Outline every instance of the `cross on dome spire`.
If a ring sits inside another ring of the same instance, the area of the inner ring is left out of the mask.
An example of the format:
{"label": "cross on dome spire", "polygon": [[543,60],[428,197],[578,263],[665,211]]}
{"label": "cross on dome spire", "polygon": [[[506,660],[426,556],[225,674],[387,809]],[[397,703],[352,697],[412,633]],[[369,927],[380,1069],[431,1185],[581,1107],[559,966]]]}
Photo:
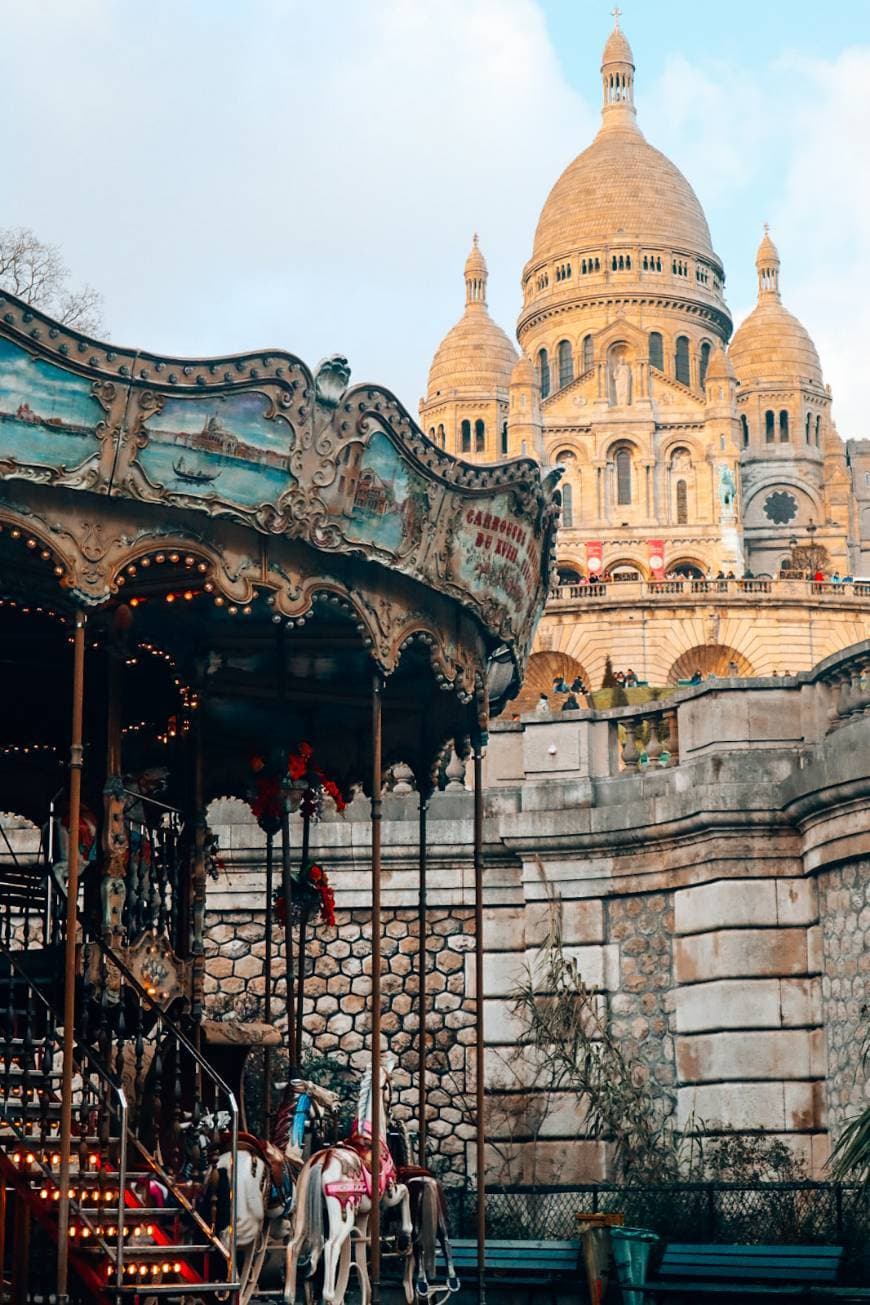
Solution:
{"label": "cross on dome spire", "polygon": [[611,14],[615,20],[615,26],[617,30],[619,27],[619,19],[622,14],[622,10],[617,6],[611,10]]}

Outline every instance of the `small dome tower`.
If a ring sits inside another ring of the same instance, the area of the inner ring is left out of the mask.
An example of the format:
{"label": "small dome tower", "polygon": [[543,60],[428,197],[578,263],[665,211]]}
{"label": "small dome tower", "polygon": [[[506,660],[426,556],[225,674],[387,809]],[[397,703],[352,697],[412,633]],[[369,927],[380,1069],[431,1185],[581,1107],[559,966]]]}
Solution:
{"label": "small dome tower", "polygon": [[486,299],[488,275],[487,265],[475,232],[471,249],[464,265],[465,307],[463,315],[438,346],[429,371],[426,397],[419,402],[420,424],[434,442],[454,455],[478,462],[501,460],[508,455],[508,391],[517,353],[509,338],[489,315]]}
{"label": "small dome tower", "polygon": [[824,384],[818,352],[806,328],[782,303],[780,288],[781,259],[766,225],[757,253],[758,304],[736,331],[728,353],[736,377],[745,542],[752,571],[775,575],[788,559],[790,538],[805,543],[807,526],[817,545],[826,548],[829,569],[848,567],[849,541],[848,512],[843,510],[845,451],[832,423],[830,389]]}

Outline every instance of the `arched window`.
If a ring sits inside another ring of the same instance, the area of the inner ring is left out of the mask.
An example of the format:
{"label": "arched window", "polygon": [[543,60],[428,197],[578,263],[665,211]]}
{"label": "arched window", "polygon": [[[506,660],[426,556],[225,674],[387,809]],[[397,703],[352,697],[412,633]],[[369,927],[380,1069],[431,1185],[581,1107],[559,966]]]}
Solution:
{"label": "arched window", "polygon": [[616,454],[615,460],[617,484],[617,504],[622,505],[629,505],[632,500],[632,478],[631,453],[626,449],[620,449]]}
{"label": "arched window", "polygon": [[471,451],[471,425],[469,419],[463,419],[461,425],[461,451],[464,453]]}
{"label": "arched window", "polygon": [[746,415],[742,413],[741,418],[743,440],[743,446],[745,447],[749,446],[750,434],[748,419]]}
{"label": "arched window", "polygon": [[481,453],[485,451],[485,424],[483,420],[479,418],[475,421],[475,451]]}
{"label": "arched window", "polygon": [[569,528],[573,527],[573,489],[570,483],[562,483],[562,499],[561,526]]}
{"label": "arched window", "polygon": [[508,427],[507,422],[503,422],[500,435],[500,452],[502,456],[507,456],[509,451],[508,436]]}
{"label": "arched window", "polygon": [[674,356],[674,374],[682,386],[691,384],[692,377],[689,368],[689,337],[685,335],[677,335],[677,350]]}
{"label": "arched window", "polygon": [[443,424],[439,424],[438,429],[438,441],[443,450],[446,446],[446,439],[445,430]]}
{"label": "arched window", "polygon": [[789,415],[787,410],[781,410],[779,414],[779,420],[780,442],[789,442]]}
{"label": "arched window", "polygon": [[820,447],[820,440],[821,418],[818,414],[815,421],[815,443],[816,447]]}
{"label": "arched window", "polygon": [[688,518],[688,506],[687,483],[685,480],[681,479],[676,482],[676,514],[677,524],[687,524]]}
{"label": "arched window", "polygon": [[548,397],[550,390],[550,370],[548,354],[546,349],[540,349],[538,356],[539,378],[542,399]]}
{"label": "arched window", "polygon": [[660,332],[650,332],[649,339],[649,359],[650,365],[663,372],[664,366],[663,338]]}
{"label": "arched window", "polygon": [[593,340],[591,335],[586,335],[583,340],[583,370],[587,371],[593,366]]}
{"label": "arched window", "polygon": [[805,422],[805,442],[809,445],[812,441],[812,434],[811,425],[812,421],[811,414],[807,412]]}
{"label": "arched window", "polygon": [[771,410],[767,410],[765,414],[765,435],[766,443],[773,443],[775,439],[775,413]]}
{"label": "arched window", "polygon": [[699,382],[700,386],[704,386],[711,352],[711,343],[704,341],[701,346],[699,358]]}
{"label": "arched window", "polygon": [[562,388],[570,383],[573,378],[573,360],[571,344],[568,340],[562,340],[558,346],[559,387]]}
{"label": "arched window", "polygon": [[436,434],[434,426],[430,428],[429,435],[430,438],[434,443]]}

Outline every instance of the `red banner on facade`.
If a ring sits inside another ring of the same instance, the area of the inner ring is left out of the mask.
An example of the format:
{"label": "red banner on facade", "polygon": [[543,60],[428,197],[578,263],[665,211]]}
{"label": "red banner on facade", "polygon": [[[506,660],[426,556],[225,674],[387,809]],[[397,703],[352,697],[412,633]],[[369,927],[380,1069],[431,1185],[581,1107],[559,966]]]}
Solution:
{"label": "red banner on facade", "polygon": [[656,580],[660,580],[664,578],[664,545],[662,540],[648,540],[648,562],[652,578]]}
{"label": "red banner on facade", "polygon": [[600,575],[602,568],[602,557],[603,547],[601,541],[587,541],[586,546],[586,556],[588,576],[589,580],[594,580]]}

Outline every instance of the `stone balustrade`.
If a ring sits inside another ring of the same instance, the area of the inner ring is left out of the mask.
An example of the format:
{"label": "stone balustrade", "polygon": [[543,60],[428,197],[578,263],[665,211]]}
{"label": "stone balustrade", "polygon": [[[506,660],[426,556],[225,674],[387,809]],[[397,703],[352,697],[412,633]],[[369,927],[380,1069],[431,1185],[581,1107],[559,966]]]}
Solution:
{"label": "stone balustrade", "polygon": [[612,601],[624,602],[666,598],[679,599],[693,598],[738,600],[742,598],[755,600],[762,595],[786,599],[799,599],[809,602],[829,601],[832,597],[850,606],[867,607],[870,603],[870,581],[834,582],[828,580],[821,582],[802,579],[754,578],[750,579],[698,579],[572,583],[560,583],[551,586],[549,600],[551,606],[571,605],[577,602]]}

